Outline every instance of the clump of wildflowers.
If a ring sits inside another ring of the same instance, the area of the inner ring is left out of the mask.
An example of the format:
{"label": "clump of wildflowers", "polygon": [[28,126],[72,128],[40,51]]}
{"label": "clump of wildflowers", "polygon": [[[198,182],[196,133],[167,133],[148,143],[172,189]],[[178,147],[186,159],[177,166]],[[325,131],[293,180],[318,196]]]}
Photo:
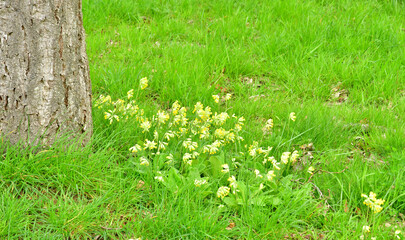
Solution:
{"label": "clump of wildflowers", "polygon": [[217,197],[222,199],[228,195],[230,191],[230,188],[225,186],[221,186],[218,190],[217,193]]}
{"label": "clump of wildflowers", "polygon": [[295,121],[296,119],[296,117],[295,112],[291,112],[289,116],[292,121]]}
{"label": "clump of wildflowers", "polygon": [[[139,107],[133,99],[135,90],[130,89],[125,98],[112,101],[110,96],[100,96],[94,103],[99,109],[103,108],[105,117],[110,123],[133,119],[136,128],[141,132],[135,136],[136,144],[129,148],[129,153],[137,159],[135,163],[142,174],[149,174],[150,178],[162,183],[167,188],[171,184],[180,184],[178,179],[184,179],[193,183],[197,189],[205,184],[207,188],[213,188],[206,192],[215,192],[220,201],[229,195],[229,201],[240,202],[242,196],[248,196],[243,176],[238,179],[240,170],[252,175],[253,187],[257,194],[267,194],[274,191],[273,187],[277,185],[291,166],[299,157],[298,151],[284,152],[275,159],[272,146],[261,146],[260,140],[242,145],[244,139],[241,135],[245,120],[244,116],[237,116],[226,111],[213,112],[210,106],[204,106],[201,102],[197,102],[193,107],[189,108],[183,106],[176,100],[169,109],[161,109],[154,113],[146,116],[145,111]],[[268,119],[263,128],[263,136],[272,132],[274,125],[273,119]],[[223,96],[217,95],[212,96],[216,103],[229,101],[233,95],[227,94]],[[140,90],[144,89],[149,85],[146,77],[140,80]],[[226,178],[228,182],[228,186],[217,185]],[[170,180],[175,174],[179,175],[176,181]],[[295,122],[295,116],[292,112],[289,118]],[[311,173],[315,170],[311,167],[307,170]],[[209,185],[207,179],[212,179]],[[264,202],[260,200],[251,203]],[[177,185],[173,189],[179,190]],[[236,194],[241,191],[244,194]]]}
{"label": "clump of wildflowers", "polygon": [[201,187],[203,185],[207,184],[208,182],[204,179],[195,179],[194,181],[194,185],[197,187]]}
{"label": "clump of wildflowers", "polygon": [[368,206],[372,209],[374,213],[378,213],[382,211],[383,208],[380,206],[384,204],[385,200],[379,199],[376,198],[377,195],[375,193],[371,192],[370,193],[368,197],[366,194],[362,194],[361,196],[365,199],[363,203],[364,204]]}
{"label": "clump of wildflowers", "polygon": [[142,90],[146,88],[148,85],[148,79],[145,77],[141,79],[140,82],[140,87]]}

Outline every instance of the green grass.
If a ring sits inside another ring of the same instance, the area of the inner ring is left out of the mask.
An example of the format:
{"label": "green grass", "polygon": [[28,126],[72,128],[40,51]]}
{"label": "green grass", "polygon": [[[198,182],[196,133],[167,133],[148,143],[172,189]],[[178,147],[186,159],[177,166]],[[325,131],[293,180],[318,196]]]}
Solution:
{"label": "green grass", "polygon": [[[336,1],[308,0],[297,1],[209,0],[158,0],[83,0],[83,11],[94,100],[101,94],[109,95],[114,99],[125,97],[128,90],[138,88],[140,78],[148,76],[150,86],[139,95],[138,103],[147,113],[169,108],[177,99],[183,106],[192,106],[199,100],[205,105],[214,105],[211,95],[223,92],[233,93],[234,97],[228,104],[229,112],[247,118],[243,133],[247,144],[257,139],[266,120],[274,118],[274,134],[263,140],[264,145],[275,146],[277,154],[312,142],[314,146],[312,166],[322,170],[309,179],[305,171],[293,174],[292,185],[283,192],[283,201],[278,207],[249,205],[236,209],[218,209],[219,199],[213,194],[207,198],[201,198],[193,183],[185,184],[174,193],[155,181],[138,173],[134,158],[128,150],[139,138],[140,132],[132,121],[109,124],[104,118],[104,111],[95,107],[93,112],[95,132],[92,144],[79,151],[73,147],[66,149],[64,142],[37,154],[8,145],[0,145],[0,152],[7,148],[0,161],[0,238],[21,239],[128,239],[132,238],[153,239],[301,239],[311,237],[315,239],[355,239],[361,236],[363,225],[371,225],[371,232],[365,238],[393,239],[395,229],[405,230],[405,61],[405,3],[398,0]],[[382,213],[372,214],[362,202],[361,194],[371,192],[386,200]],[[297,120],[292,126],[288,121],[289,112],[296,112]],[[249,182],[249,174],[241,172],[241,178]],[[215,107],[214,111],[223,111],[225,107]],[[296,183],[308,180],[308,185]]]}

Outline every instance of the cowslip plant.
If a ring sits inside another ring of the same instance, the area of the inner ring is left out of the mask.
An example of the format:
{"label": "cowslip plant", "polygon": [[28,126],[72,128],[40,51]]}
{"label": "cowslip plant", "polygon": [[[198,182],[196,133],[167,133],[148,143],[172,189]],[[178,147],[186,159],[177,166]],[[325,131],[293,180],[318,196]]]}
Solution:
{"label": "cowslip plant", "polygon": [[[205,106],[200,101],[190,107],[182,106],[177,100],[173,103],[170,109],[160,110],[153,114],[146,116],[145,111],[139,108],[134,99],[134,90],[130,89],[125,98],[113,101],[110,96],[101,96],[95,101],[95,106],[104,110],[105,119],[111,124],[124,120],[133,119],[139,131],[136,142],[129,149],[130,158],[134,159],[135,170],[148,181],[156,181],[168,189],[177,193],[182,186],[192,184],[196,191],[201,191],[200,198],[216,197],[218,205],[226,204],[229,208],[237,208],[244,205],[275,206],[281,203],[283,195],[287,192],[304,196],[310,196],[310,189],[309,185],[293,191],[292,178],[289,170],[297,161],[300,156],[298,151],[287,151],[276,157],[272,146],[261,146],[259,140],[246,144],[243,135],[243,128],[245,124],[245,118],[225,111],[216,113],[211,106]],[[224,96],[213,95],[213,100],[217,106],[232,99],[231,93]],[[263,136],[271,133],[274,125],[273,119],[268,119],[263,127]],[[140,91],[148,87],[148,81],[143,77],[140,81]],[[291,113],[289,117],[292,122],[296,120],[295,113]],[[311,173],[314,169],[310,167]]]}

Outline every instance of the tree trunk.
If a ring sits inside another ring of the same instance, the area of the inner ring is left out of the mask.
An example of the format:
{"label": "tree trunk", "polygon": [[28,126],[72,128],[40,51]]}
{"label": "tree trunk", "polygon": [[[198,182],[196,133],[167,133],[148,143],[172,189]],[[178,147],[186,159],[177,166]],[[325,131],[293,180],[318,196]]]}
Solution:
{"label": "tree trunk", "polygon": [[0,0],[0,129],[3,139],[13,143],[22,142],[26,145],[51,145],[56,139],[57,134],[71,134],[75,136],[85,133],[85,142],[87,142],[92,132],[91,101],[91,88],[86,50],[81,8],[81,0]]}

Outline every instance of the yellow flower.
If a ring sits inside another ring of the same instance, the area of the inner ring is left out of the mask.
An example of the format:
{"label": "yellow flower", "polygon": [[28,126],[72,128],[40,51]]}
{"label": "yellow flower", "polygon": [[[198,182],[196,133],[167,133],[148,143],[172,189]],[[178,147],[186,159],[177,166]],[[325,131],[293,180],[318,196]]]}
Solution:
{"label": "yellow flower", "polygon": [[294,151],[291,156],[290,159],[291,162],[294,163],[295,163],[297,159],[299,156],[298,151]]}
{"label": "yellow flower", "polygon": [[295,113],[293,112],[291,112],[289,116],[292,121],[295,121],[296,119]]}
{"label": "yellow flower", "polygon": [[268,178],[266,179],[270,181],[273,180],[273,178],[277,175],[275,175],[273,170],[272,170],[268,172],[266,176]]}
{"label": "yellow flower", "polygon": [[149,132],[149,130],[151,127],[151,122],[149,122],[147,118],[145,119],[141,118],[141,122],[140,127],[141,128],[144,130],[142,131],[144,134],[145,130],[147,132]]}
{"label": "yellow flower", "polygon": [[282,163],[287,164],[290,156],[291,152],[283,152],[281,157],[281,161]]}
{"label": "yellow flower", "polygon": [[167,145],[169,144],[167,143],[162,141],[160,142],[159,143],[159,150],[165,150]]}
{"label": "yellow flower", "polygon": [[308,173],[312,175],[314,171],[315,170],[313,166],[310,166],[307,171]]}
{"label": "yellow flower", "polygon": [[212,95],[213,98],[216,103],[219,103],[219,95]]}
{"label": "yellow flower", "polygon": [[191,151],[195,150],[198,146],[197,142],[192,142],[191,138],[187,138],[184,142],[183,140],[183,144],[182,144],[184,148],[189,149],[187,150]]}
{"label": "yellow flower", "polygon": [[225,186],[221,186],[218,190],[217,193],[217,197],[222,199],[229,194],[230,190],[230,188]]}
{"label": "yellow flower", "polygon": [[199,187],[205,184],[207,184],[207,181],[204,179],[195,179],[194,181],[194,185],[197,187]]}
{"label": "yellow flower", "polygon": [[203,127],[201,127],[201,128],[199,132],[200,132],[200,139],[204,139],[208,138],[210,134],[209,131],[209,127],[205,126]]}
{"label": "yellow flower", "polygon": [[219,125],[220,126],[224,124],[229,117],[228,113],[224,112],[221,113],[217,115],[217,113],[215,113],[215,114],[212,118],[213,121],[215,125]]}
{"label": "yellow flower", "polygon": [[115,118],[116,121],[119,121],[120,120],[118,115],[115,114],[115,110],[111,111],[113,110],[108,110],[110,111],[103,113],[105,114],[104,118],[109,120],[111,125]]}
{"label": "yellow flower", "polygon": [[365,198],[364,202],[362,203],[370,207],[374,212],[375,213],[381,212],[383,208],[380,206],[384,204],[385,200],[379,199],[376,198],[376,194],[372,192],[370,192],[369,196],[365,195],[366,194],[361,194],[361,196]]}
{"label": "yellow flower", "polygon": [[222,98],[226,101],[227,101],[231,99],[232,95],[233,94],[228,93]]}
{"label": "yellow flower", "polygon": [[170,155],[166,156],[166,159],[168,159],[168,161],[166,161],[166,164],[171,164],[173,162],[174,158],[172,154],[168,154]]}
{"label": "yellow flower", "polygon": [[238,132],[242,130],[242,126],[239,124],[235,124],[235,128],[234,126],[235,132]]}
{"label": "yellow flower", "polygon": [[140,82],[140,86],[142,90],[146,88],[148,85],[148,81],[147,77],[145,77],[141,79]]}
{"label": "yellow flower", "polygon": [[205,109],[205,110],[200,109],[200,110],[197,111],[197,115],[203,120],[207,120],[209,119],[211,114],[212,114],[211,112],[211,108],[207,106]]}
{"label": "yellow flower", "polygon": [[280,163],[276,161],[277,160],[273,157],[270,157],[269,159],[272,163],[274,169],[279,170],[280,170],[280,166],[279,168]]}
{"label": "yellow flower", "polygon": [[194,107],[193,113],[196,112],[200,111],[198,110],[203,110],[203,104],[201,102],[197,102]]}
{"label": "yellow flower", "polygon": [[159,110],[157,114],[157,119],[159,123],[164,124],[169,118],[169,113],[168,115],[165,111],[161,111]]}
{"label": "yellow flower", "polygon": [[400,230],[396,230],[395,233],[395,237],[396,235],[397,239],[401,239],[401,237],[399,236],[401,233],[401,231]]}
{"label": "yellow flower", "polygon": [[127,92],[127,97],[128,99],[132,98],[134,93],[134,89],[132,89]]}
{"label": "yellow flower", "polygon": [[237,190],[237,185],[238,187],[237,182],[235,176],[232,176],[228,178],[229,183],[230,182],[229,186],[232,188],[233,192],[233,194],[235,194]]}
{"label": "yellow flower", "polygon": [[254,170],[254,171],[257,179],[257,177],[262,178],[263,176],[259,173],[261,172],[257,169]]}
{"label": "yellow flower", "polygon": [[164,182],[164,180],[161,172],[159,171],[157,171],[157,173],[158,175],[153,178],[161,182]]}
{"label": "yellow flower", "polygon": [[368,226],[363,226],[363,229],[362,227],[363,232],[370,232],[370,227]]}
{"label": "yellow flower", "polygon": [[215,136],[221,139],[225,138],[225,137],[229,132],[224,130],[223,128],[218,128],[220,129],[216,129],[214,133]]}
{"label": "yellow flower", "polygon": [[149,166],[149,162],[147,158],[145,157],[141,157],[140,160],[140,165]]}
{"label": "yellow flower", "polygon": [[173,115],[176,115],[181,107],[179,103],[177,102],[179,101],[175,101],[172,106],[172,111]]}
{"label": "yellow flower", "polygon": [[221,172],[226,173],[230,172],[229,171],[229,165],[228,164],[224,164],[220,166],[222,167],[222,168]]}
{"label": "yellow flower", "polygon": [[175,134],[171,131],[170,130],[164,134],[164,138],[168,141],[171,141],[169,140],[175,136]]}
{"label": "yellow flower", "polygon": [[157,148],[156,146],[158,145],[154,142],[156,141],[150,141],[147,139],[145,140],[144,149],[148,149],[151,150]]}
{"label": "yellow flower", "polygon": [[139,144],[137,144],[135,145],[129,149],[131,152],[135,153],[143,149],[141,147]]}

